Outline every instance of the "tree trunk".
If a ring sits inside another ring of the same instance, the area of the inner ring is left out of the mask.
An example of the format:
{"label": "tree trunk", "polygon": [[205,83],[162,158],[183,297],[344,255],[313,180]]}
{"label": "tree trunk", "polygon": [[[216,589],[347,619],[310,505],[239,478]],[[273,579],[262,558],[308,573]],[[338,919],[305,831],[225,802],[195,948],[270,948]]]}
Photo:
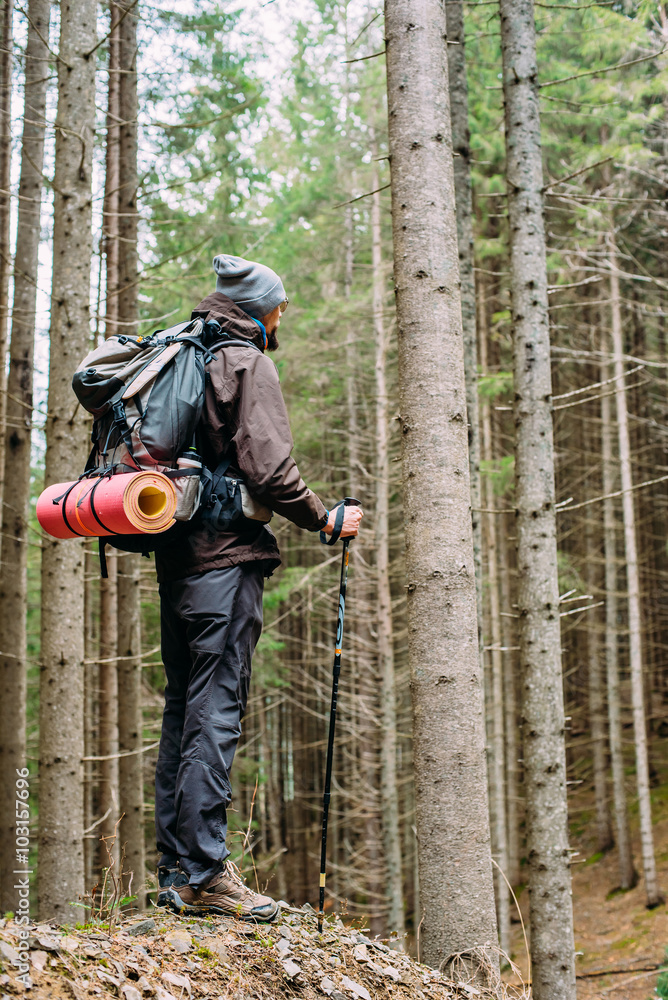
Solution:
{"label": "tree trunk", "polygon": [[[596,843],[598,852],[607,852],[613,845],[613,840],[607,787],[608,773],[604,683],[597,615],[598,608],[589,612],[585,627],[585,637],[587,661],[589,723],[590,721],[596,816]],[[593,514],[589,508],[585,508],[585,574],[587,581],[587,592],[598,596],[600,583],[594,532]],[[595,450],[586,448],[588,437],[584,435],[586,462]]]}
{"label": "tree trunk", "polygon": [[[117,626],[117,559],[112,549],[107,556],[108,578],[100,580],[100,635],[98,756],[111,758],[99,761],[99,814],[106,817],[99,825],[98,867],[106,868],[112,860],[117,871],[120,859],[118,839],[113,837],[119,816],[118,760],[113,757],[118,751],[118,662],[116,658],[118,641]],[[105,337],[118,334],[119,237],[120,133],[120,68],[119,6],[111,3],[109,41],[104,214],[102,232],[106,269]]]}
{"label": "tree trunk", "polygon": [[1,33],[0,56],[0,502],[4,495],[6,432],[5,416],[7,405],[6,391],[7,386],[6,365],[10,316],[9,289],[12,266],[10,238],[11,218],[11,168],[12,150],[11,117],[13,42],[13,20],[14,0],[4,0],[0,8],[0,29]]}
{"label": "tree trunk", "polygon": [[[492,730],[488,773],[492,822],[492,845],[498,867],[495,873],[496,904],[500,946],[505,955],[510,956],[510,899],[507,882],[508,868],[505,766],[503,664],[501,617],[500,613],[499,564],[497,514],[491,513],[486,516],[487,587],[489,598],[490,648],[492,669],[490,691]],[[483,401],[481,423],[482,457],[490,470],[493,457],[492,425],[489,401]],[[482,498],[486,509],[493,510],[496,502],[489,473],[483,483]],[[482,330],[480,355],[482,370],[487,371],[485,331]]]}
{"label": "tree trunk", "polygon": [[[133,873],[132,892],[137,895],[137,907],[143,909],[145,902],[145,852],[143,810],[143,757],[140,751],[143,743],[140,605],[140,556],[126,555],[119,559],[118,586],[118,639],[119,663],[119,747],[122,752],[132,752],[131,756],[121,757],[119,770],[120,808],[124,818],[121,824],[121,842],[125,847],[125,870]],[[120,82],[119,87],[120,127],[118,249],[119,284],[117,321],[120,332],[127,335],[136,333],[138,323],[137,252],[137,122],[136,27],[138,11],[135,6],[119,24],[120,52]],[[120,14],[133,6],[130,0],[119,2]]]}
{"label": "tree trunk", "polygon": [[477,381],[477,335],[474,266],[474,255],[470,137],[468,121],[468,92],[466,70],[463,0],[450,0],[446,5],[446,18],[448,74],[452,136],[460,283],[460,290],[466,386],[474,561],[476,574],[476,590],[480,644],[482,649],[482,541],[479,419]]}
{"label": "tree trunk", "polygon": [[[88,55],[96,43],[96,3],[92,0],[78,0],[77,4],[61,3],[54,195],[54,226],[48,412],[46,427],[46,485],[71,480],[84,467],[87,447],[87,422],[71,391],[71,376],[90,345],[89,300],[91,255],[91,195],[93,136],[95,112],[95,59]],[[40,701],[40,825],[38,887],[40,919],[75,920],[80,911],[73,904],[84,889],[83,835],[83,619],[84,603],[83,544],[76,539],[65,542],[47,538],[43,544]]]}
{"label": "tree trunk", "polygon": [[117,585],[118,591],[118,688],[119,780],[119,792],[121,821],[119,831],[121,855],[124,859],[123,871],[129,874],[124,880],[124,891],[137,897],[135,906],[141,910],[145,905],[145,857],[143,761],[143,728],[140,603],[139,599],[140,577],[139,555],[123,554],[118,557]]}
{"label": "tree trunk", "polygon": [[[95,758],[98,754],[97,744],[98,674],[99,665],[95,660],[98,648],[94,607],[95,582],[99,571],[99,562],[92,550],[93,539],[85,542],[84,570],[85,576],[84,601],[84,749],[86,758]],[[96,807],[96,793],[97,761],[87,759],[84,763],[84,858],[85,886],[87,894],[91,894],[94,887],[100,884],[97,874],[97,847],[98,829],[95,825],[98,815]]]}
{"label": "tree trunk", "polygon": [[105,338],[122,333],[118,326],[119,250],[119,219],[121,132],[120,84],[121,80],[119,21],[121,8],[115,3],[110,5],[110,29],[108,67],[107,123],[105,170],[105,191],[102,235],[106,266]]}
{"label": "tree trunk", "polygon": [[10,476],[6,476],[2,522],[2,560],[0,564],[0,673],[0,698],[3,704],[12,706],[12,724],[0,728],[0,802],[2,809],[0,841],[0,912],[16,911],[15,879],[12,871],[15,866],[14,833],[15,769],[25,767],[27,579],[28,534],[36,287],[44,149],[44,122],[48,68],[48,51],[40,36],[49,37],[50,0],[31,0],[25,63],[25,94],[14,286],[14,299],[6,416],[5,457]]}
{"label": "tree trunk", "polygon": [[272,747],[267,724],[267,717],[269,708],[266,703],[267,695],[263,692],[258,701],[259,727],[261,742],[261,750],[265,774],[266,803],[265,818],[270,836],[271,855],[275,856],[276,872],[276,882],[272,889],[277,895],[279,899],[286,899],[288,891],[283,861],[280,853],[283,847],[283,841],[281,829],[281,805],[277,786],[274,775],[275,771]]}
{"label": "tree trunk", "polygon": [[533,5],[529,0],[500,0],[506,139],[512,313],[514,345],[516,528],[517,526],[519,634],[523,692],[522,703],[530,903],[532,990],[536,1000],[575,1000],[574,944],[567,822],[567,798],[555,512],[554,461],[546,265],[542,191],[543,187]]}
{"label": "tree trunk", "polygon": [[[350,787],[361,798],[359,812],[363,827],[359,856],[361,860],[358,871],[351,884],[351,896],[360,891],[369,900],[368,921],[373,936],[384,933],[384,923],[379,901],[383,895],[379,870],[378,845],[380,838],[380,826],[377,759],[378,733],[376,723],[378,686],[373,675],[375,665],[371,655],[373,644],[368,613],[363,610],[371,605],[371,581],[368,568],[368,559],[363,552],[364,540],[360,539],[351,547],[350,562],[355,582],[355,605],[349,615],[347,634],[350,638],[347,642],[349,661],[357,664],[356,673],[353,677],[354,697],[351,703],[352,722],[357,724],[358,732],[356,743],[358,775]],[[359,396],[356,375],[360,368],[360,354],[353,324],[348,320],[346,332],[346,396],[347,408],[348,494],[363,499],[363,468],[360,458]],[[352,207],[348,204],[345,215],[345,267],[343,287],[344,298],[349,303],[352,292],[354,265],[354,232]],[[354,192],[354,177],[350,186],[352,196]]]}
{"label": "tree trunk", "polygon": [[643,668],[639,579],[630,445],[624,376],[624,351],[616,247],[611,236],[609,257],[611,300],[611,331],[614,360],[615,394],[621,478],[628,608],[629,648],[637,781],[642,859],[648,909],[654,907],[665,901],[657,882],[651,810],[643,680]]}
{"label": "tree trunk", "polygon": [[521,814],[519,744],[518,736],[516,659],[514,648],[516,644],[514,624],[515,619],[509,616],[512,603],[511,572],[509,558],[512,554],[509,538],[515,529],[509,525],[509,515],[503,514],[501,524],[503,554],[501,560],[501,606],[505,612],[502,621],[502,640],[505,652],[504,663],[505,756],[506,768],[507,862],[507,878],[512,886],[520,883],[521,840],[520,829]]}
{"label": "tree trunk", "polygon": [[119,816],[118,765],[118,701],[117,644],[117,560],[115,553],[109,552],[107,556],[108,578],[100,581],[100,598],[99,602],[100,626],[98,685],[99,697],[98,754],[102,759],[98,764],[98,810],[100,817],[105,817],[97,828],[100,841],[97,866],[101,869],[108,867],[112,860],[117,873],[120,855],[119,846],[114,837],[116,824]]}
{"label": "tree trunk", "polygon": [[118,6],[121,16],[125,10],[130,9],[119,25],[120,49],[120,83],[119,88],[120,130],[119,183],[118,203],[119,209],[118,227],[119,239],[118,243],[119,281],[118,304],[118,324],[122,333],[130,336],[136,334],[138,323],[138,276],[137,243],[138,220],[137,209],[137,117],[138,113],[137,90],[137,25],[138,9],[131,0],[120,0]]}
{"label": "tree trunk", "polygon": [[468,952],[474,968],[476,950],[486,951],[489,971],[475,974],[482,981],[493,977],[498,960],[492,949],[497,939],[489,832],[482,683],[479,655],[471,518],[466,403],[447,72],[443,51],[445,9],[443,0],[385,0],[395,286],[399,337],[399,373],[406,554],[408,633],[414,728],[414,767],[422,911],[421,954],[424,961],[438,967],[457,953]]}
{"label": "tree trunk", "polygon": [[[617,555],[615,501],[609,495],[616,490],[616,479],[613,466],[613,431],[611,415],[611,398],[604,390],[601,394],[602,453],[604,507],[603,516],[606,602],[605,609],[605,650],[609,737],[612,777],[614,811],[620,875],[620,888],[629,889],[636,885],[637,879],[633,858],[627,808],[624,769],[617,635]],[[609,366],[602,363],[600,379],[604,382],[609,378]]]}
{"label": "tree trunk", "polygon": [[386,894],[388,902],[387,931],[402,944],[405,932],[396,757],[396,701],[393,627],[389,570],[389,443],[387,412],[386,361],[387,339],[383,317],[385,280],[383,270],[381,228],[381,207],[378,176],[375,170],[372,177],[373,198],[371,223],[372,229],[373,306],[375,338],[376,438],[376,527],[375,550],[376,555],[377,645],[380,681],[380,704],[382,725],[381,744],[381,803],[382,831],[386,870]]}

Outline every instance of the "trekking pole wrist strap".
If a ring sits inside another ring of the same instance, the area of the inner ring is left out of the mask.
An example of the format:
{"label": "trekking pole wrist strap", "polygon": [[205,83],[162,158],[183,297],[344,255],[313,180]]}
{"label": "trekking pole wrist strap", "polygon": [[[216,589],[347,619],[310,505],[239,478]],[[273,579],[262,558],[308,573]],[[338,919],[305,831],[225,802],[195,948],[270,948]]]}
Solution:
{"label": "trekking pole wrist strap", "polygon": [[320,532],[320,542],[330,546],[336,544],[340,537],[344,519],[345,511],[345,501],[343,501],[335,507],[336,513],[334,528],[330,537],[322,529]]}

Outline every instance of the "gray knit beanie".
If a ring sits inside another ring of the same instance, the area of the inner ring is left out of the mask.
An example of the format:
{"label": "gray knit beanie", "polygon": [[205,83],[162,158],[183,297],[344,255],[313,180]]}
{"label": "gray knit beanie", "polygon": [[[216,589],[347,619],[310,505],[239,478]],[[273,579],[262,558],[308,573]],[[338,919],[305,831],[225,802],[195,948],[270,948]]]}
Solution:
{"label": "gray knit beanie", "polygon": [[213,268],[217,275],[216,290],[226,295],[236,303],[246,312],[258,320],[272,311],[287,298],[281,279],[275,272],[265,265],[247,260],[234,255],[220,254],[213,259]]}

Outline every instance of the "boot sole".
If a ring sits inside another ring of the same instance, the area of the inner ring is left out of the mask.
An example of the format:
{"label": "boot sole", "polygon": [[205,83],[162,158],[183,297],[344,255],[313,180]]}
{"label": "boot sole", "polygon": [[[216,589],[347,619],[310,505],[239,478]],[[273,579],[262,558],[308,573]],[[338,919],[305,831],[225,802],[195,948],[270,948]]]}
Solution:
{"label": "boot sole", "polygon": [[212,913],[218,915],[233,917],[248,922],[274,923],[280,913],[280,907],[277,903],[272,915],[265,916],[249,914],[242,914],[213,904],[195,905],[184,903],[176,890],[171,889],[165,904],[178,914],[198,915]]}

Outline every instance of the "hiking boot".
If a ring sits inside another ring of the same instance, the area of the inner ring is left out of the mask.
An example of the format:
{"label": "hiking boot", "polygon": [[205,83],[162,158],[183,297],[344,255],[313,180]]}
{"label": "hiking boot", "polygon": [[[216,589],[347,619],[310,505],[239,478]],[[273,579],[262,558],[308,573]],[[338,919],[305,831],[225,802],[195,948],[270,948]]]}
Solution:
{"label": "hiking boot", "polygon": [[196,888],[189,885],[181,887],[172,886],[169,892],[169,905],[178,913],[196,914],[205,913],[234,916],[242,920],[260,922],[271,922],[278,916],[279,908],[278,903],[269,897],[254,892],[245,884],[235,865],[228,861],[221,872],[205,887]]}
{"label": "hiking boot", "polygon": [[176,865],[174,866],[160,866],[158,869],[158,879],[159,889],[156,904],[158,906],[165,906],[170,905],[169,894],[170,887],[180,888],[188,883],[188,876]]}

